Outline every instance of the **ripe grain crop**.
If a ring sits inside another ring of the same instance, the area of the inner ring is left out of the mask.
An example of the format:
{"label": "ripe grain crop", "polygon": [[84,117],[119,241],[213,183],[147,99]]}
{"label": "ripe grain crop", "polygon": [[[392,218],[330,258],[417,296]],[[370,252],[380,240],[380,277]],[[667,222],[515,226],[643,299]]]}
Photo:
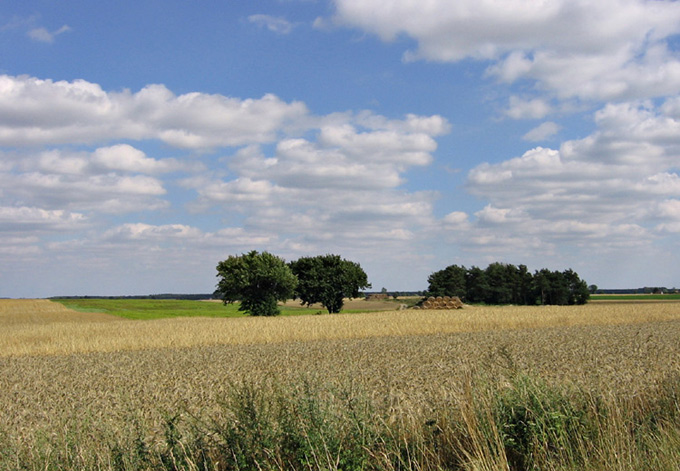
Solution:
{"label": "ripe grain crop", "polygon": [[[45,323],[46,346],[26,338],[31,347],[0,358],[0,469],[109,469],[177,469],[201,468],[198,463],[212,463],[208,469],[237,469],[231,460],[243,455],[240,469],[507,469],[526,469],[525,456],[541,459],[539,469],[671,469],[680,446],[680,324],[679,305],[632,305],[535,308],[468,307],[459,311],[401,312],[257,319],[170,319],[151,321],[81,322],[62,319]],[[7,322],[0,330],[2,341],[18,332]],[[549,435],[562,429],[577,440],[568,447],[562,441],[566,435]],[[607,462],[607,455],[614,452],[622,462]],[[36,318],[22,326],[42,327]],[[535,424],[535,430],[520,429],[523,423]],[[87,342],[73,337],[92,336]],[[516,416],[513,411],[534,415]]]}
{"label": "ripe grain crop", "polygon": [[4,328],[13,325],[31,325],[48,324],[66,322],[76,323],[81,322],[104,322],[117,320],[116,316],[102,315],[92,315],[92,313],[82,313],[66,308],[62,304],[43,299],[0,299],[0,326]]}
{"label": "ripe grain crop", "polygon": [[[0,300],[0,356],[43,355],[147,349],[152,348],[205,346],[212,345],[239,345],[320,340],[361,338],[520,329],[584,325],[611,325],[680,319],[680,303],[636,303],[608,305],[518,307],[514,306],[492,307],[468,306],[464,309],[449,311],[389,311],[353,314],[264,318],[181,318],[161,319],[147,322],[125,321],[111,322],[112,317],[101,313],[86,314],[68,311],[58,304],[43,300],[39,302],[39,310],[31,311],[34,301]],[[9,307],[2,308],[4,303],[23,306],[19,309],[26,314],[17,314]]]}

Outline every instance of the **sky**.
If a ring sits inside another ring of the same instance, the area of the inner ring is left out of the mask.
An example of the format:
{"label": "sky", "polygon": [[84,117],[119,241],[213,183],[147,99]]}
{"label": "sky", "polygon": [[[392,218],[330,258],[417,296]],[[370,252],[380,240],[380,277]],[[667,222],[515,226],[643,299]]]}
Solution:
{"label": "sky", "polygon": [[215,289],[218,261],[253,250],[268,251],[290,261],[303,256],[338,254],[363,266],[375,290],[426,290],[428,275],[451,264],[483,267],[493,262],[524,264],[530,269],[575,270],[586,282],[603,288],[680,287],[680,3],[666,0],[456,0],[263,0],[246,2],[157,0],[114,1],[64,0],[27,0],[0,3],[0,297],[43,297],[65,295],[128,295],[166,293],[210,293]]}

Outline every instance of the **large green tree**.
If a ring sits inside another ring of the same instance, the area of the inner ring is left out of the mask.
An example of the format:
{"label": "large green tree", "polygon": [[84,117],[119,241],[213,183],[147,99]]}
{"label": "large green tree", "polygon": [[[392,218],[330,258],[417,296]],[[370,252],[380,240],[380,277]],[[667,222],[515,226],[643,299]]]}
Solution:
{"label": "large green tree", "polygon": [[587,303],[590,297],[590,291],[587,283],[583,280],[581,280],[577,273],[570,269],[563,271],[563,275],[565,279],[569,294],[568,297],[568,304],[572,305],[574,304],[579,305]]}
{"label": "large green tree", "polygon": [[464,266],[450,265],[444,269],[433,273],[428,278],[428,294],[432,296],[457,296],[465,300],[466,292],[466,276],[467,270]]}
{"label": "large green tree", "polygon": [[284,301],[293,297],[298,280],[284,260],[267,252],[252,251],[238,256],[231,256],[217,264],[217,275],[220,279],[217,285],[216,294],[222,299],[225,304],[240,301],[239,311],[244,311],[254,316],[274,316],[280,313],[277,302]]}
{"label": "large green tree", "polygon": [[471,303],[482,303],[486,301],[489,288],[486,278],[486,271],[477,266],[473,266],[466,272],[466,294],[465,301]]}
{"label": "large green tree", "polygon": [[519,280],[517,268],[513,265],[496,262],[490,264],[485,271],[487,288],[486,289],[485,303],[495,305],[510,304],[514,302],[519,285]]}
{"label": "large green tree", "polygon": [[354,262],[343,259],[338,255],[330,255],[303,257],[290,263],[291,270],[298,277],[298,285],[295,293],[302,303],[309,305],[320,302],[330,313],[339,313],[344,304],[344,298],[355,298],[360,296],[360,290],[371,287],[366,274],[359,264]]}

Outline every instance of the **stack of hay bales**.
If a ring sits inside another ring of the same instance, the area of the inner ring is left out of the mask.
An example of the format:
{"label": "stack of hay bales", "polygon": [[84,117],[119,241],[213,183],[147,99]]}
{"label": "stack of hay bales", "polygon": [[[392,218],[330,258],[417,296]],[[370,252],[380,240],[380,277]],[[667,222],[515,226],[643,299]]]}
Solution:
{"label": "stack of hay bales", "polygon": [[463,308],[463,304],[459,297],[440,296],[438,297],[430,297],[422,303],[421,309],[459,309]]}

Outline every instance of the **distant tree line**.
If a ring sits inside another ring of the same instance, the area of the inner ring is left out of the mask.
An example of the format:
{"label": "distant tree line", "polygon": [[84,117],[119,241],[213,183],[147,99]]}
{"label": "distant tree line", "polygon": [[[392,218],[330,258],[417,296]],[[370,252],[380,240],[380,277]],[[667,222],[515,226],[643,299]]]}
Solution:
{"label": "distant tree line", "polygon": [[674,287],[672,288],[662,287],[647,287],[624,289],[600,289],[595,286],[595,291],[591,290],[591,294],[608,294],[612,295],[623,294],[659,294],[676,293],[680,290]]}
{"label": "distant tree line", "polygon": [[442,270],[432,273],[428,279],[429,285],[428,296],[457,296],[466,303],[506,304],[525,305],[567,305],[584,304],[588,301],[590,294],[588,286],[573,270],[555,271],[543,269],[530,273],[525,265],[515,265],[495,262],[484,269],[475,266],[468,268],[463,266],[451,265]]}

